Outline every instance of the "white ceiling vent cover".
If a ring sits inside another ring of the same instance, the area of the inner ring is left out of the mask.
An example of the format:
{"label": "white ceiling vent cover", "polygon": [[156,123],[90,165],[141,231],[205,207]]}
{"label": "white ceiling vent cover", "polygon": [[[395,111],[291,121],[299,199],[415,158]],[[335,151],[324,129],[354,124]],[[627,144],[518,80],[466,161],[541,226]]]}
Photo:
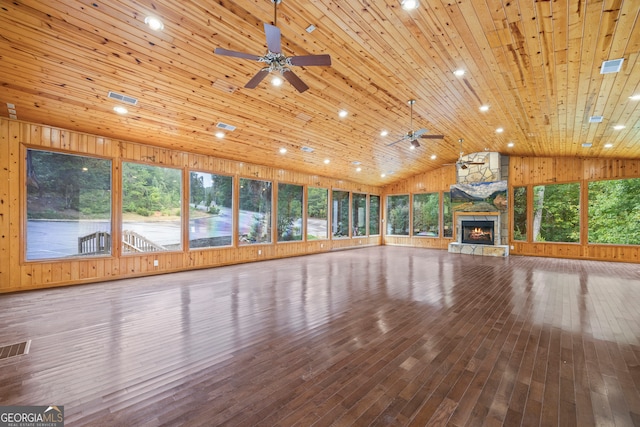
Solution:
{"label": "white ceiling vent cover", "polygon": [[301,150],[305,152],[310,153],[314,151],[314,149],[310,147],[306,146],[302,146],[304,147],[301,147]]}
{"label": "white ceiling vent cover", "polygon": [[619,59],[604,61],[602,64],[600,72],[601,74],[616,73],[620,71],[624,58]]}
{"label": "white ceiling vent cover", "polygon": [[590,116],[589,121],[589,123],[601,123],[603,120],[603,116]]}
{"label": "white ceiling vent cover", "polygon": [[112,91],[108,91],[108,98],[114,99],[119,101],[133,105],[137,105],[138,101],[136,98],[131,97],[124,95]]}
{"label": "white ceiling vent cover", "polygon": [[236,127],[231,125],[220,122],[216,124],[216,127],[230,131],[234,131],[236,128]]}

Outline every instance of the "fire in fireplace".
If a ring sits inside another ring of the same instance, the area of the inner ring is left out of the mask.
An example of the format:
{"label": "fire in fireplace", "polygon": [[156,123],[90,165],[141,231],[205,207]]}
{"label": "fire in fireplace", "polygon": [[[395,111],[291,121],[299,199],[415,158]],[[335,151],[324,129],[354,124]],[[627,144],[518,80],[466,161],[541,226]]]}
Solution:
{"label": "fire in fireplace", "polygon": [[461,243],[481,244],[488,245],[494,245],[494,221],[462,221],[461,225],[462,229],[462,236]]}

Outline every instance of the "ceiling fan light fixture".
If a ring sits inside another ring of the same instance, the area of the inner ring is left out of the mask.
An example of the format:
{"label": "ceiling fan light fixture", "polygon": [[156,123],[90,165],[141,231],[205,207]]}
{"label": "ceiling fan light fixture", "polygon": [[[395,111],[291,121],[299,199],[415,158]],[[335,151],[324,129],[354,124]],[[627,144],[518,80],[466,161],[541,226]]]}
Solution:
{"label": "ceiling fan light fixture", "polygon": [[274,76],[274,77],[271,82],[273,86],[274,86],[278,87],[282,85],[283,81],[279,76]]}
{"label": "ceiling fan light fixture", "polygon": [[418,0],[401,0],[401,6],[403,9],[408,11],[411,10],[417,9],[418,5]]}
{"label": "ceiling fan light fixture", "polygon": [[411,141],[411,147],[412,149],[419,148],[420,146],[419,142],[415,139]]}

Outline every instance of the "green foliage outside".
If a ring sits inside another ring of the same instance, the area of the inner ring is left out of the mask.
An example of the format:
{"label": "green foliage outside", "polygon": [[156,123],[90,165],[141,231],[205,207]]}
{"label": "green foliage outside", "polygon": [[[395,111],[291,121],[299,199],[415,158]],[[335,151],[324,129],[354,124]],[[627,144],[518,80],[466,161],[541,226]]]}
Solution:
{"label": "green foliage outside", "polygon": [[514,187],[514,198],[513,205],[514,213],[513,236],[513,240],[526,241],[527,237],[527,187]]}
{"label": "green foliage outside", "polygon": [[376,195],[370,195],[369,212],[369,235],[380,235],[380,196]]}
{"label": "green foliage outside", "polygon": [[366,194],[354,193],[352,195],[352,223],[353,231],[352,236],[362,236],[366,235],[367,230],[366,229]]}
{"label": "green foliage outside", "polygon": [[309,218],[313,218],[326,220],[327,218],[328,194],[328,190],[324,188],[308,187],[307,210],[307,214]]}
{"label": "green foliage outside", "polygon": [[239,210],[244,211],[254,212],[250,226],[250,230],[247,236],[241,236],[241,241],[248,243],[269,243],[271,240],[271,224],[272,202],[272,182],[266,181],[240,178]]}
{"label": "green foliage outside", "polygon": [[333,208],[333,226],[332,231],[334,237],[349,237],[349,192],[345,191],[335,190],[332,192]]}
{"label": "green foliage outside", "polygon": [[233,181],[233,177],[222,175],[208,174],[197,172],[190,172],[190,203],[193,207],[212,215],[218,215],[221,207],[232,208]]}
{"label": "green foliage outside", "polygon": [[580,234],[580,183],[569,183],[567,184],[557,184],[534,187],[534,234],[536,242],[579,242]]}
{"label": "green foliage outside", "polygon": [[439,203],[439,193],[427,193],[423,194],[415,194],[413,200],[413,235],[435,236],[439,236],[439,212],[440,208]]}
{"label": "green foliage outside", "polygon": [[453,231],[454,227],[453,222],[453,213],[450,192],[443,192],[443,237],[453,237]]}
{"label": "green foliage outside", "polygon": [[409,235],[409,195],[396,195],[387,197],[387,235]]}
{"label": "green foliage outside", "polygon": [[623,244],[640,245],[640,178],[630,179],[589,182],[588,187],[589,209],[589,243]]}
{"label": "green foliage outside", "polygon": [[122,166],[122,182],[123,186],[122,197],[123,213],[133,213],[143,216],[161,215],[170,216],[180,216],[182,180],[182,173],[180,169],[168,168],[134,163],[124,162]]}
{"label": "green foliage outside", "polygon": [[27,150],[27,219],[109,219],[111,215],[111,161],[97,158],[35,150]]}
{"label": "green foliage outside", "polygon": [[302,231],[301,227],[302,221],[303,187],[299,185],[287,184],[280,183],[278,186],[278,204],[277,227],[278,241],[297,241],[302,240]]}

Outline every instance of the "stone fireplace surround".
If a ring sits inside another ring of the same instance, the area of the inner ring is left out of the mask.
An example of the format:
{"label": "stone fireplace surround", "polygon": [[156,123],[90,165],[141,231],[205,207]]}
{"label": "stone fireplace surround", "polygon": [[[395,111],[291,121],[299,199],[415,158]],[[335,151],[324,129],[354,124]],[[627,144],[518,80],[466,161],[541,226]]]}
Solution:
{"label": "stone fireplace surround", "polygon": [[[453,253],[487,256],[505,257],[509,255],[509,246],[500,244],[502,242],[500,212],[454,212],[455,232],[455,237],[456,241],[448,244],[448,252]],[[462,235],[462,228],[461,224],[463,220],[466,221],[487,221],[494,222],[494,245],[465,243],[461,243]]]}

